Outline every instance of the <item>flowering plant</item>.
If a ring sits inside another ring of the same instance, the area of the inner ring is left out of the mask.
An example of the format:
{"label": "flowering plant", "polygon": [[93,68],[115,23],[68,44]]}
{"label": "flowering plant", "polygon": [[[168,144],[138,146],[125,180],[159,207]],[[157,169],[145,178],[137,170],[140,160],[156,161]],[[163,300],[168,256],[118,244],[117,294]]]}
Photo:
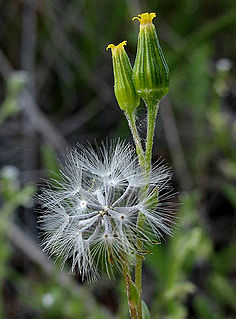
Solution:
{"label": "flowering plant", "polygon": [[[89,281],[96,279],[104,267],[110,277],[114,274],[114,269],[118,269],[123,275],[125,280],[130,314],[132,318],[143,318],[143,314],[147,309],[142,300],[141,293],[142,263],[145,253],[145,244],[157,243],[164,232],[171,235],[171,205],[169,201],[172,195],[169,183],[171,174],[169,169],[161,163],[152,166],[152,153],[155,124],[160,99],[168,92],[169,82],[169,71],[158,40],[155,28],[152,21],[156,13],[145,13],[136,17],[140,22],[140,29],[137,54],[133,70],[124,48],[128,41],[124,41],[116,46],[112,44],[108,45],[107,49],[111,49],[112,53],[115,85],[114,90],[119,106],[124,112],[129,123],[136,147],[136,152],[130,145],[120,141],[103,143],[95,149],[90,145],[87,149],[80,146],[69,153],[65,166],[61,171],[61,180],[43,191],[39,197],[45,210],[40,222],[45,235],[43,242],[44,248],[49,254],[55,255],[62,260],[62,266],[67,259],[72,259],[71,271],[79,273],[84,280],[85,276]],[[137,127],[135,111],[140,102],[141,97],[147,106],[147,131],[146,144],[144,149]],[[133,282],[131,272],[135,266],[135,280]]]}

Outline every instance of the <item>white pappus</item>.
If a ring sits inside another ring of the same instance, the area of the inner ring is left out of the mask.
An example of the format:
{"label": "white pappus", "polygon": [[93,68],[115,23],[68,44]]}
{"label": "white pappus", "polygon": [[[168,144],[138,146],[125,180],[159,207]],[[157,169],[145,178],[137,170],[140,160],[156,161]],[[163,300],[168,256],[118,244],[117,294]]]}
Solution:
{"label": "white pappus", "polygon": [[[78,146],[78,149],[70,152],[65,163],[65,167],[61,171],[60,180],[53,180],[50,187],[44,189],[38,197],[41,203],[43,211],[40,221],[40,227],[44,234],[43,242],[44,250],[62,260],[64,264],[67,259],[72,259],[71,272],[75,271],[90,281],[98,277],[101,268],[105,268],[109,275],[113,274],[113,267],[121,269],[124,262],[131,265],[137,253],[143,254],[137,246],[137,241],[140,237],[144,242],[152,242],[153,238],[159,239],[162,233],[171,234],[172,215],[171,202],[172,193],[169,183],[171,175],[169,169],[160,163],[153,167],[149,176],[144,173],[140,167],[134,149],[124,142],[117,141],[115,142],[105,143],[96,148]],[[142,230],[136,225],[137,217],[140,212],[145,216],[145,226]]]}

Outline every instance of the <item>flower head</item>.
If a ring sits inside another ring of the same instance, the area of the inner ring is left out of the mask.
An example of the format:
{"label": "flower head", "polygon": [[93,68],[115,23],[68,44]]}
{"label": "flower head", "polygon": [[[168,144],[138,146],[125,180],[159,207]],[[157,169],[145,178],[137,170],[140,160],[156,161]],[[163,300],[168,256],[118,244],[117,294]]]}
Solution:
{"label": "flower head", "polygon": [[[156,165],[148,178],[140,168],[134,151],[130,146],[118,141],[109,145],[104,144],[96,149],[91,147],[83,148],[79,146],[79,150],[74,150],[68,155],[65,168],[61,173],[61,180],[53,187],[44,190],[39,197],[46,211],[41,218],[41,228],[45,234],[43,244],[45,250],[63,260],[63,266],[67,259],[72,258],[72,271],[78,271],[82,278],[86,277],[90,280],[95,279],[99,273],[100,268],[105,268],[109,275],[113,273],[113,267],[120,269],[122,263],[132,264],[135,254],[140,253],[136,245],[138,237],[147,242],[151,240],[152,236],[159,238],[163,232],[170,235],[170,214],[167,206],[163,204],[169,195],[165,196],[163,192],[166,188],[169,194],[168,183],[170,179],[170,172],[164,165]],[[146,218],[146,228],[140,230],[136,225],[137,217],[140,210]],[[143,197],[143,190],[148,184],[148,190]]]}
{"label": "flower head", "polygon": [[161,98],[167,94],[169,89],[169,70],[160,45],[155,27],[151,20],[156,17],[156,13],[144,13],[133,18],[133,20],[138,19],[140,23],[140,28],[139,32],[137,53],[133,70],[133,80],[135,88],[139,96],[143,98],[147,103],[155,105],[159,102]]}
{"label": "flower head", "polygon": [[111,44],[107,46],[106,50],[111,49],[112,55],[113,66],[114,76],[114,90],[116,98],[121,109],[127,113],[132,112],[136,109],[139,104],[140,100],[136,92],[132,79],[132,70],[130,62],[125,50],[124,47],[127,43],[127,41],[124,41],[117,45]]}

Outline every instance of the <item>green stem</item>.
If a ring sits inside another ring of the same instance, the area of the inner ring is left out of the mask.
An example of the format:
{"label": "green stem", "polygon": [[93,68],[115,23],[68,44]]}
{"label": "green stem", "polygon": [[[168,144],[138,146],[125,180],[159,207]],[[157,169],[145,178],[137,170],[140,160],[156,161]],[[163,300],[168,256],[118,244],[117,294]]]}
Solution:
{"label": "green stem", "polygon": [[132,288],[132,281],[130,271],[128,267],[127,263],[124,262],[122,265],[123,275],[125,283],[126,291],[127,298],[128,302],[130,317],[133,319],[138,319],[137,310],[136,304],[134,302],[131,290]]}
{"label": "green stem", "polygon": [[[153,143],[154,134],[155,128],[156,118],[158,110],[158,104],[154,105],[146,104],[147,106],[147,136],[146,140],[145,163],[145,170],[148,176],[150,174],[152,157]],[[136,255],[135,278],[135,283],[137,287],[139,292],[138,313],[138,319],[142,319],[142,294],[141,296],[142,288],[142,265],[143,257],[139,254]],[[144,226],[145,221],[145,217],[140,211],[138,216],[137,223],[137,227],[142,229]],[[143,243],[142,240],[138,240],[137,244],[140,250],[141,251],[143,247]],[[144,188],[144,192],[148,191]]]}
{"label": "green stem", "polygon": [[148,112],[147,117],[147,124],[148,122],[147,131],[146,147],[145,158],[146,166],[145,164],[147,174],[149,174],[151,169],[152,155],[153,145],[153,141],[155,128],[156,118],[159,106],[159,104],[153,105],[149,105],[151,104],[147,105]]}
{"label": "green stem", "polygon": [[131,130],[136,148],[136,150],[140,165],[144,170],[145,166],[145,157],[141,141],[136,124],[135,112],[131,112],[129,113],[125,113],[127,119]]}
{"label": "green stem", "polygon": [[[135,144],[139,163],[143,170],[145,170],[146,164],[146,160],[142,146],[140,137],[137,128],[136,124],[135,113],[127,114],[126,112],[126,114],[133,137]],[[137,310],[137,319],[142,317],[142,299],[141,295],[142,283],[142,256],[138,254],[136,256],[135,281],[135,284],[138,290],[139,297]],[[137,223],[137,227],[142,227],[144,222],[144,220],[141,226],[141,222],[142,216],[140,212],[138,218]],[[137,245],[138,243],[138,247],[142,248],[142,241],[138,239]],[[126,279],[126,281],[126,288],[128,284]],[[127,292],[128,299],[129,301],[128,290]],[[131,315],[131,311],[130,309],[130,313]]]}
{"label": "green stem", "polygon": [[[136,124],[135,115],[134,113],[130,114],[126,114],[130,127],[136,147],[137,153],[140,165],[145,171],[148,175],[150,174],[152,157],[153,141],[155,126],[156,118],[158,110],[158,104],[154,105],[151,105],[147,103],[147,132],[146,145],[146,149],[145,154],[142,147],[141,140],[139,136]],[[138,290],[139,299],[137,309],[137,319],[142,319],[142,293],[141,295],[142,289],[142,264],[143,258],[141,254],[136,254],[135,278],[135,284]],[[137,228],[143,228],[145,222],[145,218],[143,214],[139,212],[137,223]],[[141,239],[136,242],[140,251],[141,251],[143,247],[143,243]],[[144,193],[148,190],[144,189]]]}
{"label": "green stem", "polygon": [[[138,319],[142,319],[142,263],[143,259],[142,255],[137,254],[136,256],[135,273],[135,284],[138,290],[139,294],[138,306],[137,307]],[[141,240],[140,240],[138,240],[138,246],[140,249],[141,251],[143,244]],[[138,221],[140,221],[140,217],[144,218],[141,213],[139,213]],[[143,220],[142,227],[144,223],[144,219]],[[137,225],[139,226],[138,223]]]}

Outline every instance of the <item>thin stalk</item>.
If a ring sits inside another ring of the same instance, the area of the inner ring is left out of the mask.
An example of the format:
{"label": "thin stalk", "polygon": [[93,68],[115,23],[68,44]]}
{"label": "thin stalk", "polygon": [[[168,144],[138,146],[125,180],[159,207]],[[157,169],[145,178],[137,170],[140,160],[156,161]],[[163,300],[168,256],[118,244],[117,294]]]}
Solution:
{"label": "thin stalk", "polygon": [[[154,105],[147,104],[147,134],[146,141],[145,162],[144,169],[148,176],[150,174],[152,157],[153,143],[154,134],[155,128],[156,118],[158,110],[158,104]],[[137,309],[138,313],[138,319],[142,319],[142,263],[143,259],[142,255],[138,254],[136,255],[135,276],[135,284],[139,292],[139,300]],[[138,216],[137,223],[137,227],[142,229],[144,225],[145,221],[145,217],[140,211]],[[143,245],[143,244],[142,240],[138,240],[137,244],[141,252]],[[147,190],[148,189],[144,189],[144,194]],[[142,167],[141,162],[139,157],[140,164]]]}
{"label": "thin stalk", "polygon": [[147,114],[147,129],[146,148],[145,157],[146,167],[146,171],[148,175],[150,172],[152,159],[153,141],[155,128],[157,112],[158,112],[159,104],[154,105],[147,104],[148,113]]}
{"label": "thin stalk", "polygon": [[145,157],[141,141],[136,124],[135,112],[131,112],[129,113],[125,113],[127,119],[130,127],[131,132],[133,136],[134,141],[136,148],[136,150],[140,165],[143,168],[145,168]]}
{"label": "thin stalk", "polygon": [[[138,319],[142,319],[142,265],[143,257],[141,254],[137,254],[136,256],[135,271],[135,284],[138,290],[139,294],[138,306],[137,307]],[[137,227],[139,227],[143,228],[145,220],[145,219],[144,215],[140,212],[139,213],[137,223]],[[140,250],[142,250],[143,244],[142,240],[139,239],[137,242],[137,246],[138,246]]]}
{"label": "thin stalk", "polygon": [[[146,103],[147,107],[147,132],[145,154],[142,147],[141,140],[138,133],[135,117],[135,113],[126,114],[133,137],[136,147],[137,154],[139,161],[140,165],[147,174],[149,176],[151,168],[152,154],[153,146],[153,142],[155,127],[157,113],[159,104],[153,105]],[[135,284],[138,290],[138,298],[139,296],[138,304],[135,310],[136,317],[130,317],[133,318],[142,319],[142,263],[143,259],[142,255],[138,253],[136,256],[135,275]],[[139,211],[137,222],[137,228],[143,228],[145,221],[145,216]],[[143,247],[143,242],[140,238],[137,242],[138,247],[141,251]],[[129,277],[125,278],[125,272],[124,275],[126,282],[126,287],[130,286],[129,285]],[[131,315],[131,310],[134,312],[134,308],[129,310]],[[147,190],[146,188],[143,190],[144,194]],[[128,292],[127,290],[128,302],[129,300]]]}

